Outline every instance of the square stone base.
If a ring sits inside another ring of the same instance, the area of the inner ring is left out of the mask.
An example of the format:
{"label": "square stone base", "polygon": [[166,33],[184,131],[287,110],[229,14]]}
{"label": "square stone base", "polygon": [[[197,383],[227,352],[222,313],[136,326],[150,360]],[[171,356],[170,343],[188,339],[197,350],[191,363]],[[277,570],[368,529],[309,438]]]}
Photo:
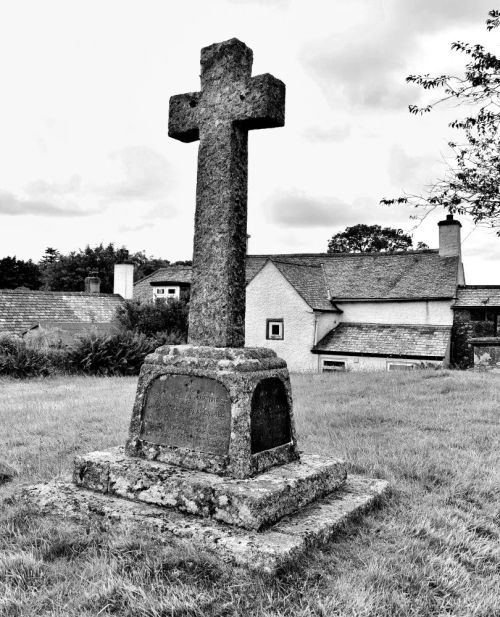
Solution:
{"label": "square stone base", "polygon": [[263,531],[251,531],[217,522],[211,519],[180,513],[176,511],[94,492],[80,488],[71,483],[54,481],[25,488],[22,499],[41,513],[71,518],[84,524],[97,520],[104,531],[132,530],[136,529],[147,530],[160,540],[167,541],[171,537],[187,541],[195,547],[212,552],[224,561],[251,569],[271,573],[288,562],[297,560],[305,551],[314,546],[319,546],[329,541],[348,519],[361,513],[373,505],[386,490],[388,485],[387,481],[356,476],[349,476],[344,486],[324,498],[306,506],[297,513],[284,517],[276,524]]}
{"label": "square stone base", "polygon": [[89,453],[75,459],[73,480],[79,486],[103,493],[210,518],[244,528],[258,530],[275,523],[284,516],[298,510],[305,505],[332,492],[343,485],[347,475],[345,462],[339,459],[308,454],[301,454],[301,460],[274,467],[254,477],[241,479],[229,478],[201,471],[185,469],[179,466],[131,457],[124,454],[123,448],[114,448],[107,451]]}

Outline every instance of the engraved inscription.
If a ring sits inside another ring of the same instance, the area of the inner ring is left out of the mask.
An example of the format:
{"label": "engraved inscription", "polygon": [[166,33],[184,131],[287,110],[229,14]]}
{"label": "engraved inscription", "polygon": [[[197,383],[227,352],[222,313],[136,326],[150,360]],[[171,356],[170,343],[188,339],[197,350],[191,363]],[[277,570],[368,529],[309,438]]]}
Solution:
{"label": "engraved inscription", "polygon": [[154,380],[149,387],[144,407],[142,427],[140,438],[151,443],[185,448],[225,456],[229,451],[231,412],[231,405],[228,392],[222,384],[212,378],[181,375],[164,375]]}
{"label": "engraved inscription", "polygon": [[252,454],[270,449],[291,442],[290,416],[288,401],[284,384],[279,378],[267,378],[258,383],[253,395],[251,406],[251,450]]}

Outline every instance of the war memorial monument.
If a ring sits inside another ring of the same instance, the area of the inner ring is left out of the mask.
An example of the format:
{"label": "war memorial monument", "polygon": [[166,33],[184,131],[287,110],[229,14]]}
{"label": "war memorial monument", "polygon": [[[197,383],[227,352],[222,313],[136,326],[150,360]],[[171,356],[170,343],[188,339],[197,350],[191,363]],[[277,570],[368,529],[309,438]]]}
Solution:
{"label": "war memorial monument", "polygon": [[188,345],[162,346],[146,358],[140,374],[127,443],[122,447],[76,457],[72,482],[56,481],[25,488],[25,497],[43,511],[81,520],[98,519],[104,529],[141,528],[167,541],[173,536],[215,553],[225,561],[270,572],[313,546],[327,542],[347,518],[371,506],[387,487],[386,481],[347,474],[347,463],[336,458],[301,453],[298,448],[287,364],[268,348],[244,348],[248,143],[248,130],[285,126],[285,84],[268,74],[251,77],[253,51],[236,38],[201,49],[201,91],[171,96],[168,135],[183,142],[199,141],[193,264]]}

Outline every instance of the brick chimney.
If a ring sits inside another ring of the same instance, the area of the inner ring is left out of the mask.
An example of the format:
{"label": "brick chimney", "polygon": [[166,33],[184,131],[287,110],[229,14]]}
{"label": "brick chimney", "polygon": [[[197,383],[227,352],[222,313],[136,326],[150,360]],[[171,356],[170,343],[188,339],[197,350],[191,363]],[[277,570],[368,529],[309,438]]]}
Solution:
{"label": "brick chimney", "polygon": [[91,272],[90,275],[85,278],[85,293],[100,293],[100,287],[101,281],[99,277],[97,276],[97,272]]}
{"label": "brick chimney", "polygon": [[448,214],[445,220],[439,222],[439,255],[442,257],[446,257],[459,256],[461,261],[461,223],[453,218],[453,214]]}
{"label": "brick chimney", "polygon": [[121,263],[119,264],[115,264],[114,269],[114,284],[113,293],[121,295],[125,299],[133,299],[133,285],[134,265],[131,263]]}

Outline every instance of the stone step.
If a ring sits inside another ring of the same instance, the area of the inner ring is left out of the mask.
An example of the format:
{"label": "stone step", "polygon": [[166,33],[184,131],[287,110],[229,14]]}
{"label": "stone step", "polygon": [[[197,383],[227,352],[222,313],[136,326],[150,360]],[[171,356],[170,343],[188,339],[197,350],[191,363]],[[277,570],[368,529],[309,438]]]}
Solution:
{"label": "stone step", "polygon": [[301,460],[272,468],[254,477],[242,479],[235,479],[204,472],[184,469],[178,466],[127,456],[121,447],[102,452],[95,452],[75,458],[73,481],[79,486],[96,491],[158,506],[165,507],[249,529],[259,530],[278,522],[282,517],[298,510],[307,504],[334,491],[343,485],[347,475],[345,462],[338,459],[302,453]]}
{"label": "stone step", "polygon": [[382,480],[350,475],[344,486],[324,498],[306,506],[297,513],[285,517],[277,524],[261,532],[227,525],[205,518],[183,514],[177,511],[84,490],[69,482],[54,481],[25,488],[22,497],[27,506],[36,508],[37,514],[68,518],[87,524],[97,520],[101,529],[106,532],[117,533],[138,530],[149,533],[162,542],[170,542],[172,537],[187,542],[196,548],[210,551],[223,561],[254,570],[272,573],[287,563],[297,559],[312,547],[325,545],[349,519],[362,513],[371,507],[387,491],[388,483]]}

